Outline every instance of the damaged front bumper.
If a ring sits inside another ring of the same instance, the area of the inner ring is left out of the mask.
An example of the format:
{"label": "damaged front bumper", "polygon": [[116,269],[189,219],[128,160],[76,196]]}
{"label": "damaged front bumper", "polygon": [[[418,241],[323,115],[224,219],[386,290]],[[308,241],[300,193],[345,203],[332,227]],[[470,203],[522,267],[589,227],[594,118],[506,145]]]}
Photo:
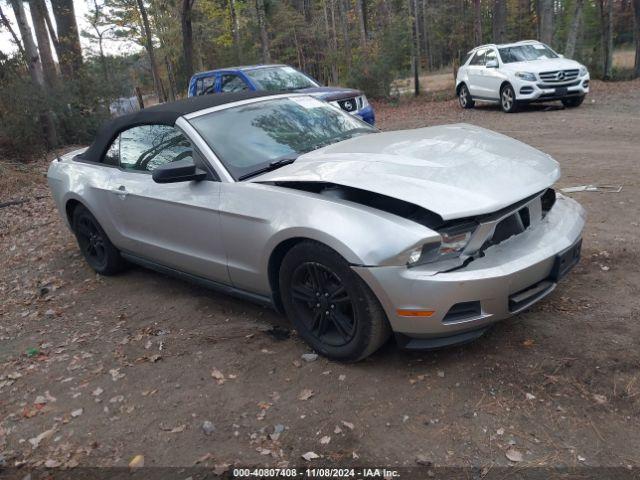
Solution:
{"label": "damaged front bumper", "polygon": [[[392,328],[401,340],[401,345],[407,348],[436,348],[452,344],[464,343],[480,336],[491,324],[524,310],[553,291],[558,281],[578,260],[585,219],[584,209],[572,199],[559,195],[555,205],[539,224],[484,251],[484,256],[476,259],[463,268],[451,272],[434,273],[427,267],[408,268],[403,266],[375,267],[353,267],[374,292],[384,308]],[[432,311],[431,317],[399,315],[397,311]]]}

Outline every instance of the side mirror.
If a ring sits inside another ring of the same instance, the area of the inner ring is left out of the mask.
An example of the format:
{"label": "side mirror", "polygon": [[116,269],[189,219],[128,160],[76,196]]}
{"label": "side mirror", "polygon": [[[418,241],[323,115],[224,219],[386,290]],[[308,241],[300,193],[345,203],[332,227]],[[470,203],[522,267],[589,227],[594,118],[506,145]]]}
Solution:
{"label": "side mirror", "polygon": [[201,169],[197,168],[192,158],[185,159],[165,164],[152,171],[152,178],[157,183],[173,183],[191,181],[198,181],[203,180],[207,177],[207,173]]}
{"label": "side mirror", "polygon": [[492,60],[487,61],[485,66],[487,67],[485,68],[498,68],[498,62],[496,59],[492,59]]}

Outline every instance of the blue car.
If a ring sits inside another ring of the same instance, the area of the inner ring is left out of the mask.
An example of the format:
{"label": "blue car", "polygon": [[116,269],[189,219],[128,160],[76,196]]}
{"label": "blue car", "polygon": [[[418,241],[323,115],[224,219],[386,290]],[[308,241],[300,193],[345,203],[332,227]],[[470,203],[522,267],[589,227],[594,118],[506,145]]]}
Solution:
{"label": "blue car", "polygon": [[344,110],[361,118],[371,125],[375,124],[375,112],[362,91],[339,87],[325,87],[304,73],[292,67],[285,65],[256,65],[254,66],[233,67],[197,73],[190,80],[188,91],[188,96],[194,96],[225,92],[254,91],[260,90],[275,91],[289,90],[308,94],[334,104]]}

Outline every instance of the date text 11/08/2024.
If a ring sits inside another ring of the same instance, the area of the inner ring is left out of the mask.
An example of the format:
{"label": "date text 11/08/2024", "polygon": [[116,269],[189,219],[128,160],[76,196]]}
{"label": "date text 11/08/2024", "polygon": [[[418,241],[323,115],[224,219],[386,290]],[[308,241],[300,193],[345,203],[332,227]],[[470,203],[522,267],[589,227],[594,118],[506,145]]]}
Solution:
{"label": "date text 11/08/2024", "polygon": [[396,470],[384,468],[307,468],[300,469],[294,468],[258,468],[248,469],[237,468],[232,471],[234,478],[294,478],[298,477],[307,478],[378,478],[387,479],[400,477],[400,473]]}

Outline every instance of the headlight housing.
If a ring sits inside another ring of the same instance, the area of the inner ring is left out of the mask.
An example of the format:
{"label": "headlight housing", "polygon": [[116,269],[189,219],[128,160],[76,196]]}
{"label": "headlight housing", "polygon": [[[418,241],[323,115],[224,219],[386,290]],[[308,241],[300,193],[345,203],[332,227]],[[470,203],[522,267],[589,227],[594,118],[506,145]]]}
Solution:
{"label": "headlight housing", "polygon": [[528,81],[536,81],[536,77],[534,73],[530,72],[526,72],[520,71],[515,73],[516,77]]}
{"label": "headlight housing", "polygon": [[582,66],[579,71],[579,76],[581,77],[587,75],[588,71],[586,67]]}
{"label": "headlight housing", "polygon": [[467,246],[477,226],[475,222],[469,222],[437,230],[441,238],[441,242],[428,243],[409,252],[407,264],[410,267],[458,257]]}

